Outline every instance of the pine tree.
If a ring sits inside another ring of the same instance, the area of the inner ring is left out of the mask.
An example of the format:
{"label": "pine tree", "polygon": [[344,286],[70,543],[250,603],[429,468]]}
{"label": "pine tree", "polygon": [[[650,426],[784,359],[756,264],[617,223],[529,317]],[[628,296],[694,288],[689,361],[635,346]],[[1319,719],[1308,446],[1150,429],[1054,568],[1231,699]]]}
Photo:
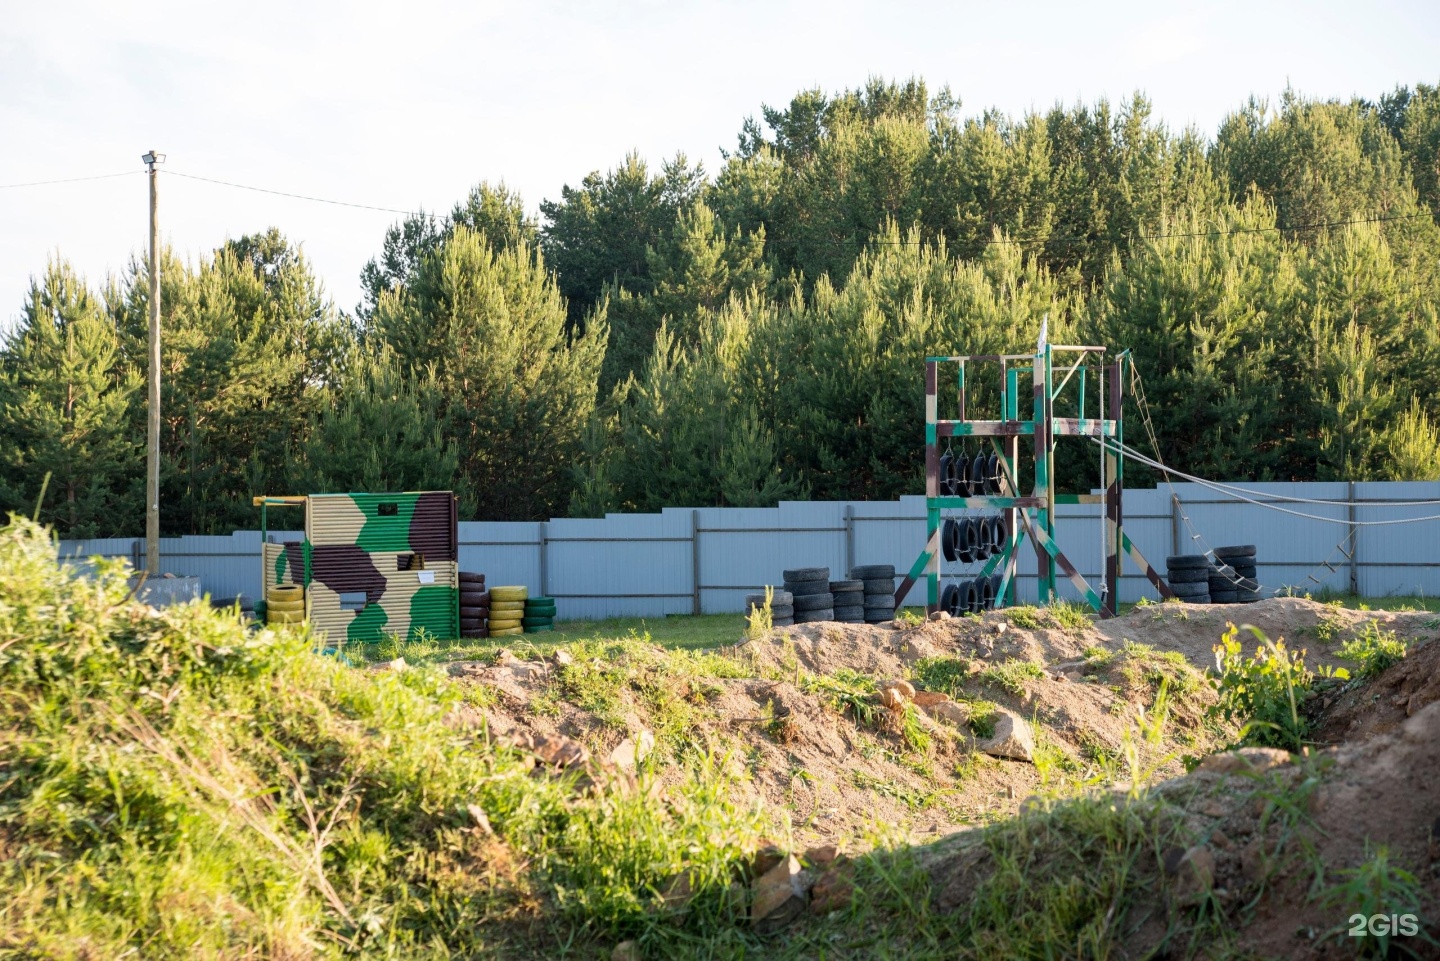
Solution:
{"label": "pine tree", "polygon": [[33,513],[48,474],[48,487],[39,515],[65,537],[121,536],[143,532],[143,434],[134,432],[126,415],[128,405],[140,395],[137,375],[120,367],[119,335],[103,307],[65,262],[50,262],[42,280],[33,280],[20,322],[0,347],[0,509]]}

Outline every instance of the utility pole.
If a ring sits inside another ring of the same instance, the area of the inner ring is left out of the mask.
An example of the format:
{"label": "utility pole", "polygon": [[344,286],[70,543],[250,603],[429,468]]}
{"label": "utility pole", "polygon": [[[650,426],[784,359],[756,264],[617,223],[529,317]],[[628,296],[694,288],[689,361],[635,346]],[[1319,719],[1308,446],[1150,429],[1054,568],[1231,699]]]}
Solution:
{"label": "utility pole", "polygon": [[157,189],[158,165],[164,162],[166,156],[152,149],[141,157],[147,165],[149,176],[150,249],[149,265],[148,408],[146,507],[146,572],[149,577],[158,577],[160,573],[159,471],[160,453],[161,290],[160,285],[160,247],[157,208]]}

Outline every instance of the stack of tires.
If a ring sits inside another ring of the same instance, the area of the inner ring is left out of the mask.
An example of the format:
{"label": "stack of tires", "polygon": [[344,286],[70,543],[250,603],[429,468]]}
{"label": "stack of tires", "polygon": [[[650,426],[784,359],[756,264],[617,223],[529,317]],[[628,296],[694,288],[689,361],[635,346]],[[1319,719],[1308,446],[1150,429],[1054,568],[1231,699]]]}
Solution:
{"label": "stack of tires", "polygon": [[829,567],[784,570],[784,590],[793,596],[794,623],[810,623],[835,620],[834,599],[829,589]]}
{"label": "stack of tires", "polygon": [[490,614],[490,597],[485,588],[485,577],[483,573],[461,571],[458,575],[459,585],[459,621],[460,637],[464,639],[489,637],[486,622]]}
{"label": "stack of tires", "polygon": [[1167,579],[1172,591],[1178,599],[1187,603],[1198,604],[1210,604],[1210,583],[1211,565],[1206,555],[1173,555],[1167,558]]}
{"label": "stack of tires", "polygon": [[1259,600],[1259,585],[1256,579],[1256,545],[1236,545],[1215,548],[1213,552],[1217,561],[1211,568],[1209,576],[1210,599],[1212,603],[1252,603]]}
{"label": "stack of tires", "polygon": [[523,586],[497,586],[490,589],[490,609],[487,626],[490,637],[500,636],[519,635],[523,633],[523,621],[528,589]]}
{"label": "stack of tires", "polygon": [[556,610],[554,597],[538,596],[533,598],[527,598],[524,602],[522,622],[523,632],[527,634],[549,632],[554,631],[554,622]]}
{"label": "stack of tires", "polygon": [[[794,598],[792,593],[784,590],[774,590],[770,599],[772,620],[772,627],[781,627],[790,626],[795,623],[795,610],[793,604]],[[766,602],[766,594],[753,594],[746,597],[746,611],[747,617],[758,609],[763,607]]]}
{"label": "stack of tires", "polygon": [[894,581],[896,569],[890,565],[860,565],[851,569],[849,573],[852,583],[857,580],[863,585],[863,615],[865,623],[873,624],[882,623],[892,620],[895,615]]}
{"label": "stack of tires", "polygon": [[272,625],[301,623],[304,619],[304,594],[302,586],[292,584],[270,585],[266,591],[266,623]]}
{"label": "stack of tires", "polygon": [[865,596],[863,579],[853,579],[830,581],[829,585],[834,605],[834,620],[844,623],[863,623],[865,612]]}

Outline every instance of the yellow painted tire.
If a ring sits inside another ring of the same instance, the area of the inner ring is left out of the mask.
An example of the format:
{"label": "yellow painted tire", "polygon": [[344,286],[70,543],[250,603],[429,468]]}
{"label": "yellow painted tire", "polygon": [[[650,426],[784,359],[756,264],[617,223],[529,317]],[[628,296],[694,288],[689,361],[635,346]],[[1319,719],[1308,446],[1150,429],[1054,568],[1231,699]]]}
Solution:
{"label": "yellow painted tire", "polygon": [[519,635],[523,634],[523,629],[519,627],[505,628],[497,630],[492,627],[489,631],[489,636],[493,637],[498,636],[502,636]]}
{"label": "yellow painted tire", "polygon": [[488,622],[488,626],[492,633],[497,629],[505,630],[512,628],[518,628],[522,627],[520,618],[510,619],[499,619],[491,618]]}
{"label": "yellow painted tire", "polygon": [[525,601],[496,601],[492,599],[490,606],[491,612],[514,612],[519,613],[524,611],[525,607]]}
{"label": "yellow painted tire", "polygon": [[266,593],[267,600],[272,602],[281,601],[303,600],[303,591],[302,586],[291,584],[269,586]]}
{"label": "yellow painted tire", "polygon": [[294,600],[271,600],[267,601],[267,610],[271,612],[290,612],[303,613],[304,609],[304,599],[296,599]]}
{"label": "yellow painted tire", "polygon": [[272,624],[290,624],[301,623],[305,620],[303,612],[280,611],[267,611],[267,623]]}
{"label": "yellow painted tire", "polygon": [[528,588],[524,586],[497,586],[490,589],[492,605],[497,601],[525,601],[528,597]]}

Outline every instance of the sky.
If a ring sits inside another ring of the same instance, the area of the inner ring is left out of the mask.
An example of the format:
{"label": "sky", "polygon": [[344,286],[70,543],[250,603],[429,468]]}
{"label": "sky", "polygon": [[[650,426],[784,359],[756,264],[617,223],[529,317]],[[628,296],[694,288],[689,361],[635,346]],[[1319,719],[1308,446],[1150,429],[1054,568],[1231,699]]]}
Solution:
{"label": "sky", "polygon": [[[594,0],[207,3],[202,1],[131,3],[0,1],[0,329],[19,316],[30,281],[55,256],[66,258],[96,287],[142,255],[148,242],[147,187],[139,155],[152,148],[167,154],[158,186],[163,239],[193,261],[228,239],[276,226],[301,246],[338,307],[352,311],[359,299],[359,273],[399,214],[292,199],[171,176],[185,174],[376,207],[446,211],[477,181],[503,182],[520,192],[531,212],[591,171],[610,169],[632,149],[655,165],[681,151],[716,173],[746,118],[812,87],[838,92],[871,78],[923,77],[934,91],[948,85],[969,115],[991,107],[1013,114],[1145,92],[1168,127],[1194,125],[1207,135],[1253,94],[1276,102],[1287,86],[1315,97],[1377,96],[1401,84],[1440,83],[1440,3],[1430,0],[1280,2],[1220,0],[1163,3],[977,3]],[[125,177],[11,189],[5,185],[119,173]]]}

